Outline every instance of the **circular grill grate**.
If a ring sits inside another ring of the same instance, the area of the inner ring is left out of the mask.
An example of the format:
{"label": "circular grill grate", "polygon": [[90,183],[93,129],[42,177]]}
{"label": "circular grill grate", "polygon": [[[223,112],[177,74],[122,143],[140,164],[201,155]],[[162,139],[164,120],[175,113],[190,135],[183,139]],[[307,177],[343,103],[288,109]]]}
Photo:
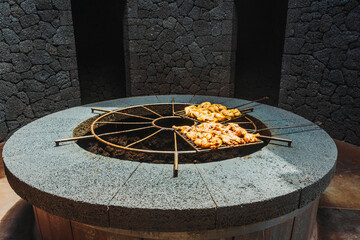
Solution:
{"label": "circular grill grate", "polygon": [[[192,125],[199,122],[198,121],[178,113],[190,104],[177,103],[175,104],[152,104],[137,106],[109,111],[102,115],[92,122],[90,129],[93,136],[99,141],[107,145],[117,148],[146,153],[169,154],[190,154],[202,152],[214,151],[210,149],[202,149],[189,140],[178,131],[172,128],[173,125],[179,126],[184,125]],[[173,150],[164,150],[144,148],[144,144],[139,144],[155,137],[164,131],[173,132],[174,145]],[[109,140],[108,136],[126,134],[137,132],[143,132],[147,130],[151,131],[140,139],[131,143],[121,144]],[[251,132],[256,132],[257,126],[249,116],[243,115],[241,117],[226,122],[234,122]],[[189,150],[177,150],[176,145],[178,136],[192,148]],[[260,140],[258,142],[252,143],[241,144],[230,146],[224,145],[217,149],[218,150],[229,148],[249,146],[250,145],[262,144],[264,142]],[[104,128],[110,129],[108,125],[115,125],[121,130],[115,130],[111,132],[104,132]],[[97,131],[97,129],[101,129],[102,131]]]}

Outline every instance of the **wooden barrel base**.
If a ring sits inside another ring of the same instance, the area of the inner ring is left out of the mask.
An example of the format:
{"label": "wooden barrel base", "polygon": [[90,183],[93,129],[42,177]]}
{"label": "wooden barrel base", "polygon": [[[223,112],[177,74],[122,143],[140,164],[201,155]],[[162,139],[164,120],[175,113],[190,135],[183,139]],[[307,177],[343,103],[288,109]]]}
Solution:
{"label": "wooden barrel base", "polygon": [[314,227],[316,223],[316,215],[318,207],[318,199],[303,208],[283,216],[263,222],[253,224],[245,226],[196,232],[171,232],[139,231],[110,228],[97,227],[65,219],[48,213],[34,206],[34,211],[38,228],[42,239],[62,240],[66,239],[73,240],[116,240],[114,239],[125,240],[170,239],[178,240],[195,239],[241,240],[250,240],[259,239],[264,240],[268,239],[287,240],[307,240],[311,238]]}

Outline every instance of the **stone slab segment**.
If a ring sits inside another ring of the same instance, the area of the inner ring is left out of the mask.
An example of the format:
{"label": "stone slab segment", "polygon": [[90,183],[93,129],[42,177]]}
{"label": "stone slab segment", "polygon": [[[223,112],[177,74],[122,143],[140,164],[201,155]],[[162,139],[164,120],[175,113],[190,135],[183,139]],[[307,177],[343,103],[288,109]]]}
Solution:
{"label": "stone slab segment", "polygon": [[[274,174],[272,169],[268,170],[255,162],[258,160],[250,155],[243,158],[237,158],[225,161],[209,163],[210,164],[198,164],[197,167],[207,186],[217,206],[217,228],[226,228],[232,226],[239,226],[262,221],[280,216],[297,209],[300,196],[299,189],[280,178],[277,174]],[[277,209],[275,216],[273,211],[267,211],[267,209]]]}
{"label": "stone slab segment", "polygon": [[[130,178],[109,203],[110,226],[119,228],[145,230],[154,230],[154,226],[159,226],[159,229],[168,229],[168,231],[181,231],[211,229],[215,228],[215,213],[216,207],[205,185],[194,164],[184,164],[179,166],[179,177],[173,178],[173,166],[170,164],[152,164],[142,163]],[[124,206],[121,208],[116,206]]]}

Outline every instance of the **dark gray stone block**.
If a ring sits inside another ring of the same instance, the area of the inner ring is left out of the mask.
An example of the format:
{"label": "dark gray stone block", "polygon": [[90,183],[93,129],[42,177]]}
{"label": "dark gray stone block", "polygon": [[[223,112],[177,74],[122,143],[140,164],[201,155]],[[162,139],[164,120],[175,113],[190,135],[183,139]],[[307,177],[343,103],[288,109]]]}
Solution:
{"label": "dark gray stone block", "polygon": [[73,44],[74,42],[74,36],[73,27],[71,26],[62,26],[57,29],[57,32],[52,39],[54,44],[56,45],[67,44]]}
{"label": "dark gray stone block", "polygon": [[34,50],[30,52],[28,56],[32,64],[47,64],[51,62],[51,56],[44,50]]}
{"label": "dark gray stone block", "polygon": [[22,30],[21,31],[19,34],[20,40],[34,40],[41,37],[41,33],[38,25],[33,25],[35,26],[31,26]]}
{"label": "dark gray stone block", "polygon": [[9,45],[4,42],[0,42],[0,61],[7,62],[9,62],[11,59],[10,49]]}
{"label": "dark gray stone block", "polygon": [[16,119],[22,112],[25,107],[25,105],[21,100],[14,96],[13,96],[7,100],[5,106],[5,110],[6,120],[16,120]]}
{"label": "dark gray stone block", "polygon": [[198,20],[193,23],[193,27],[195,36],[211,35],[211,32],[210,23],[206,21],[202,20]]}
{"label": "dark gray stone block", "polygon": [[26,14],[31,14],[36,12],[36,6],[34,1],[32,0],[27,0],[23,2],[20,5],[22,9],[23,9]]}
{"label": "dark gray stone block", "polygon": [[69,0],[53,0],[53,3],[56,8],[60,10],[71,10],[71,1]]}
{"label": "dark gray stone block", "polygon": [[10,29],[2,29],[2,34],[4,38],[6,43],[10,45],[16,44],[20,42],[18,35],[12,30]]}
{"label": "dark gray stone block", "polygon": [[19,43],[19,48],[21,52],[26,53],[27,53],[33,50],[33,42],[30,40],[26,40]]}
{"label": "dark gray stone block", "polygon": [[56,29],[49,23],[45,22],[40,22],[39,24],[39,28],[41,32],[43,38],[46,39],[51,39],[54,35],[56,33]]}
{"label": "dark gray stone block", "polygon": [[12,54],[12,62],[14,66],[15,71],[19,73],[24,72],[30,69],[32,65],[31,64],[31,59],[23,53]]}
{"label": "dark gray stone block", "polygon": [[38,11],[38,13],[42,21],[49,22],[51,22],[59,17],[59,11],[55,10],[45,10],[43,11]]}
{"label": "dark gray stone block", "polygon": [[6,100],[17,92],[17,89],[15,84],[1,80],[0,81],[0,92],[3,100]]}
{"label": "dark gray stone block", "polygon": [[11,12],[10,6],[8,2],[4,2],[0,3],[0,12],[2,16],[9,16]]}
{"label": "dark gray stone block", "polygon": [[360,48],[356,48],[356,49],[351,50],[347,52],[347,58],[345,62],[344,61],[344,66],[348,68],[349,69],[356,70],[360,70]]}

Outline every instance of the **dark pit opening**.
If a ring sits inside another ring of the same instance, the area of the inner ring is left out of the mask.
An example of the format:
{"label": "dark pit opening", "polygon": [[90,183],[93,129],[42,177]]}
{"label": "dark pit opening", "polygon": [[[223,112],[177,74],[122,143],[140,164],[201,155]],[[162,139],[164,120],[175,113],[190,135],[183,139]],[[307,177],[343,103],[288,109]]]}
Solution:
{"label": "dark pit opening", "polygon": [[280,86],[282,55],[283,51],[285,30],[287,12],[288,0],[272,1],[264,1],[260,2],[251,0],[242,0],[240,1],[235,1],[237,20],[237,39],[235,77],[235,97],[252,100],[259,99],[265,96],[271,97],[266,103],[277,107]]}
{"label": "dark pit opening", "polygon": [[126,96],[125,61],[123,34],[123,20],[127,1],[107,0],[106,2],[97,0],[87,0],[86,3],[81,0],[71,0],[75,39],[77,60],[82,104],[124,97]]}
{"label": "dark pit opening", "polygon": [[193,120],[180,117],[176,116],[169,116],[165,117],[162,117],[154,120],[152,123],[155,127],[160,128],[167,129],[171,130],[173,125],[177,126],[188,125],[192,126],[191,125],[195,124],[195,121]]}
{"label": "dark pit opening", "polygon": [[[112,114],[105,117],[100,121],[108,121],[142,123],[133,125],[111,124],[100,125],[94,130],[97,135],[104,133],[127,130],[131,130],[137,128],[144,128],[143,130],[123,133],[117,135],[103,136],[101,138],[106,141],[121,146],[126,146],[140,140],[162,128],[163,130],[152,137],[126,149],[110,146],[96,139],[83,140],[76,142],[79,146],[93,153],[120,159],[133,161],[155,163],[164,163],[173,164],[174,156],[174,131],[170,128],[174,125],[192,125],[195,121],[172,116],[172,109],[171,104],[155,104],[151,105],[146,105],[146,107],[162,115],[165,118],[160,118],[140,106],[126,108],[120,112],[129,114],[138,115],[154,120],[146,120],[119,114]],[[245,145],[238,147],[211,150],[202,152],[197,152],[181,137],[177,135],[177,146],[179,154],[179,163],[203,163],[223,160],[248,155],[257,151],[269,143],[265,140],[261,143],[253,145]],[[90,135],[90,125],[98,116],[81,123],[74,131],[74,136]],[[267,128],[261,121],[251,116],[247,116],[250,120],[254,122],[258,129]],[[186,104],[175,104],[175,111],[183,110]],[[169,151],[169,153],[146,152],[147,150],[156,151]],[[270,131],[262,131],[260,134],[270,136]],[[252,124],[245,124],[244,128],[251,129]],[[154,121],[158,127],[145,128],[151,126],[154,126]],[[241,121],[245,121],[242,117]]]}

